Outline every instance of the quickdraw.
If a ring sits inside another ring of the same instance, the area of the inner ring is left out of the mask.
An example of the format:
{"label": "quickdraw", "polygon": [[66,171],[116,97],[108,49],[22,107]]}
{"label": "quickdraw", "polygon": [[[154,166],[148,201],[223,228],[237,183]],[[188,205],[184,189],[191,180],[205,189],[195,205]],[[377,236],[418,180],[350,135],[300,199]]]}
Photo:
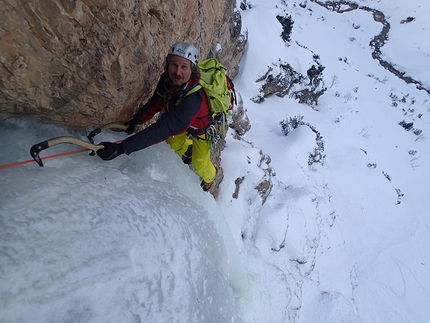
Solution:
{"label": "quickdraw", "polygon": [[223,140],[222,136],[221,135],[216,126],[217,125],[212,125],[207,129],[206,133],[206,137],[209,143],[211,150],[215,150],[217,146],[218,141]]}

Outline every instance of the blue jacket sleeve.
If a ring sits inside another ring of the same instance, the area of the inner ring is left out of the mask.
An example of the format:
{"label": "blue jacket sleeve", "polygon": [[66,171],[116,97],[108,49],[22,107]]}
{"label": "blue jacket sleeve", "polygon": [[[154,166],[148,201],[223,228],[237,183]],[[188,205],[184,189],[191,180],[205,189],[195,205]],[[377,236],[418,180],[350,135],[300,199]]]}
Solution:
{"label": "blue jacket sleeve", "polygon": [[170,136],[179,134],[187,130],[193,117],[198,113],[203,101],[202,88],[200,90],[183,98],[178,106],[171,106],[168,112],[164,112],[156,122],[147,128],[136,134],[124,140],[123,143],[126,154],[130,154],[134,152],[168,139]]}

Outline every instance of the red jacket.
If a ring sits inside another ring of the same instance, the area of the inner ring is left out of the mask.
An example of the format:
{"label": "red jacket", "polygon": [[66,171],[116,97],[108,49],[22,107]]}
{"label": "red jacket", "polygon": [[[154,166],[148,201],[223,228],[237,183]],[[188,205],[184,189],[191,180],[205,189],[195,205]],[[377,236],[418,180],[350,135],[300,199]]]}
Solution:
{"label": "red jacket", "polygon": [[142,131],[124,140],[123,144],[127,154],[140,150],[167,139],[171,136],[186,132],[192,135],[201,135],[205,133],[207,129],[211,124],[211,115],[207,99],[203,89],[197,91],[187,95],[189,91],[198,85],[200,74],[193,77],[182,87],[174,87],[169,80],[167,73],[162,73],[155,92],[148,102],[139,109],[134,117],[139,119],[141,124],[151,119],[157,112],[161,112],[161,115],[155,123]]}

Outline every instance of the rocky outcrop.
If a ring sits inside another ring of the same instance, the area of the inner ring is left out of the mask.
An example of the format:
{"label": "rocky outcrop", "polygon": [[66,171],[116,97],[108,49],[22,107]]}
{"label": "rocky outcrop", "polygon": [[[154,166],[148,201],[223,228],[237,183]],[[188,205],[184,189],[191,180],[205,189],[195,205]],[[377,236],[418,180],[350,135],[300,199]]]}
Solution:
{"label": "rocky outcrop", "polygon": [[[251,124],[244,107],[242,98],[240,94],[236,91],[237,99],[237,103],[234,108],[232,112],[231,116],[228,120],[229,131],[233,131],[232,135],[235,139],[240,140],[245,133],[251,129]],[[217,172],[215,180],[209,192],[216,197],[218,196],[219,186],[222,181],[224,177],[222,166],[221,168],[222,152],[225,147],[225,140],[221,140],[217,142],[215,149],[211,153],[211,160],[217,168]]]}
{"label": "rocky outcrop", "polygon": [[235,0],[201,0],[197,1],[181,0],[156,1],[152,0],[5,0],[0,3],[1,18],[0,23],[0,114],[32,115],[46,121],[54,121],[81,129],[113,122],[120,122],[129,119],[140,104],[151,95],[163,67],[164,60],[169,46],[176,41],[186,41],[196,44],[203,59],[209,55],[217,57],[228,68],[230,76],[237,73],[238,62],[244,49],[245,40],[241,33],[240,13],[235,10]]}
{"label": "rocky outcrop", "polygon": [[314,55],[312,65],[307,71],[306,76],[294,70],[292,66],[286,62],[281,62],[273,63],[266,73],[255,82],[262,82],[262,85],[258,95],[252,98],[253,102],[260,103],[267,97],[274,94],[279,97],[283,97],[287,95],[296,99],[301,103],[306,104],[314,108],[318,105],[318,99],[324,94],[327,89],[324,83],[323,72],[325,67],[320,64],[318,55]]}
{"label": "rocky outcrop", "polygon": [[236,93],[237,95],[237,105],[232,116],[232,121],[229,126],[231,128],[235,131],[233,135],[236,139],[240,139],[245,133],[251,129],[251,123],[249,119],[243,104],[243,100],[240,94],[241,93]]}

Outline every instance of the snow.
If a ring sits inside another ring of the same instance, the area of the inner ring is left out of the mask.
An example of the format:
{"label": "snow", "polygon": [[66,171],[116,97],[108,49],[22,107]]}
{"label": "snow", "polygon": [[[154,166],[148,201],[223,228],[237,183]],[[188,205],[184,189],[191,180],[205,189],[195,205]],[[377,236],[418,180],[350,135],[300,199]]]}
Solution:
{"label": "snow", "polygon": [[[389,1],[370,1],[367,5],[372,6],[384,12],[391,26],[389,40],[381,50],[388,60],[394,62],[395,67],[420,80],[428,87],[430,86],[429,76],[424,67],[430,66],[430,44],[422,40],[429,31],[429,27],[425,18],[430,14],[430,3],[420,0],[411,0],[406,3],[401,3],[403,2],[398,0],[393,3]],[[409,23],[401,23],[409,17],[414,18],[413,22]]]}
{"label": "snow", "polygon": [[[339,14],[307,0],[304,8],[297,3],[272,0],[253,0],[251,9],[240,11],[250,38],[235,81],[253,128],[239,141],[230,132],[222,158],[224,177],[218,199],[200,190],[198,177],[163,143],[133,154],[105,162],[84,152],[46,160],[42,169],[35,162],[1,169],[0,210],[0,322],[271,322],[398,322],[425,323],[430,316],[430,212],[430,153],[428,140],[430,105],[427,93],[399,79],[372,59],[369,41],[382,29],[369,12],[358,10]],[[391,26],[389,40],[382,48],[383,58],[429,87],[430,48],[426,42],[428,3],[423,0],[408,1],[366,0],[358,4],[383,11]],[[255,81],[280,60],[287,62],[304,75],[317,54],[323,67],[326,90],[315,110],[288,97],[269,97],[259,104],[252,102],[262,84]],[[31,145],[53,137],[71,135],[85,140],[86,134],[31,119],[8,116],[0,121],[0,165],[28,160]],[[308,164],[308,157],[316,145],[316,133],[304,124],[285,136],[278,122],[299,115],[323,136],[325,159],[320,163]],[[294,21],[290,44],[285,44],[280,35],[282,28],[275,15],[290,14]],[[107,131],[95,137],[99,141],[124,139],[125,134]],[[41,157],[76,148],[70,145],[59,145],[42,152]],[[398,125],[404,120],[423,132],[417,135]],[[269,182],[274,184],[266,196],[256,189]],[[400,24],[408,15],[415,18],[413,22]]]}

